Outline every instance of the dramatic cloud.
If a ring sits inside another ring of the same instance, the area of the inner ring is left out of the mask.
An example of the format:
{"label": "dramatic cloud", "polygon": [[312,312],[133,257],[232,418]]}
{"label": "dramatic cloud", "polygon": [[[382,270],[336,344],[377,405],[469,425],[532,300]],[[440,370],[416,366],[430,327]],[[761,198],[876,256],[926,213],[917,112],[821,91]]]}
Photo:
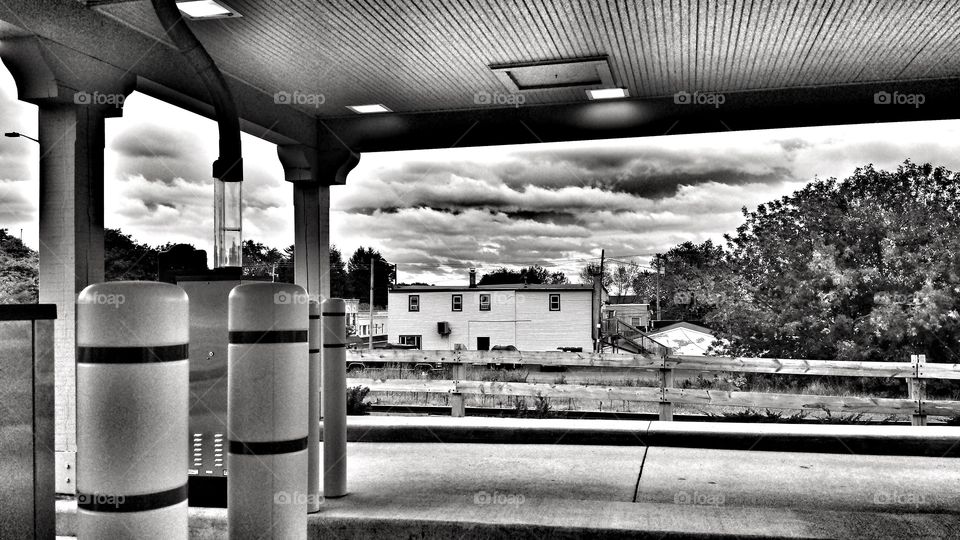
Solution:
{"label": "dramatic cloud", "polygon": [[[960,121],[950,121],[687,135],[558,144],[366,154],[345,185],[331,188],[331,240],[348,256],[359,246],[373,246],[398,265],[400,282],[463,283],[469,266],[486,272],[496,267],[539,264],[572,277],[604,249],[608,257],[629,257],[641,264],[682,241],[719,241],[743,222],[741,207],[751,208],[794,191],[816,177],[847,177],[856,167],[871,163],[880,168],[893,168],[907,158],[960,170]],[[123,117],[107,121],[105,164],[105,223],[152,245],[185,241],[211,253],[213,193],[211,167],[218,154],[216,123],[136,93],[127,100]],[[293,243],[292,187],[284,181],[274,145],[244,134],[244,236],[281,249]],[[0,143],[0,226],[16,232],[23,227],[26,243],[37,247],[39,146],[25,139],[1,138]],[[0,73],[0,112],[6,129],[36,134],[36,107],[16,101],[16,91],[8,75]]]}

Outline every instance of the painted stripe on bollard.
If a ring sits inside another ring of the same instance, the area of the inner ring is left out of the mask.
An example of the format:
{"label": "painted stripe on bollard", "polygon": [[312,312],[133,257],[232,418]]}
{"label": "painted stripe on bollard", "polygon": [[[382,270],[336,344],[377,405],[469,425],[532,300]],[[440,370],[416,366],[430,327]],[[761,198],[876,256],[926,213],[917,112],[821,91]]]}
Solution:
{"label": "painted stripe on bollard", "polygon": [[305,539],[307,534],[307,515],[308,487],[307,476],[309,357],[308,327],[309,314],[306,293],[301,287],[291,284],[258,282],[239,285],[229,294],[228,397],[228,538]]}
{"label": "painted stripe on bollard", "polygon": [[87,364],[145,363],[178,361],[189,358],[189,344],[146,347],[105,347],[83,346],[77,348],[77,362]]}
{"label": "painted stripe on bollard", "polygon": [[115,513],[149,511],[168,507],[187,500],[188,494],[188,486],[184,485],[173,489],[157,493],[133,495],[110,495],[83,493],[77,493],[77,503],[78,509],[94,512],[117,512]]}
{"label": "painted stripe on bollard", "polygon": [[184,290],[167,283],[122,281],[90,285],[77,298],[77,443],[78,539],[131,538],[187,540],[188,536],[187,479],[189,452],[188,416],[189,412],[189,302]]}
{"label": "painted stripe on bollard", "polygon": [[268,455],[283,454],[301,451],[307,448],[307,438],[284,441],[262,442],[246,442],[229,440],[229,452],[236,454],[251,455]]}
{"label": "painted stripe on bollard", "polygon": [[229,331],[229,344],[264,344],[293,343],[308,342],[306,330],[283,331],[281,330],[270,330],[266,331]]}

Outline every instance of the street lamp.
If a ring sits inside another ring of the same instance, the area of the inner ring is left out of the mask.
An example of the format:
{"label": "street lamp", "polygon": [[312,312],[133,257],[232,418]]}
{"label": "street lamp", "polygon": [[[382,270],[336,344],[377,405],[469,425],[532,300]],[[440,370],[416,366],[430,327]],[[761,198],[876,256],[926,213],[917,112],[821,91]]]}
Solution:
{"label": "street lamp", "polygon": [[22,137],[33,141],[39,144],[41,142],[37,139],[29,136],[18,132],[7,132],[3,134],[7,137],[14,138]]}

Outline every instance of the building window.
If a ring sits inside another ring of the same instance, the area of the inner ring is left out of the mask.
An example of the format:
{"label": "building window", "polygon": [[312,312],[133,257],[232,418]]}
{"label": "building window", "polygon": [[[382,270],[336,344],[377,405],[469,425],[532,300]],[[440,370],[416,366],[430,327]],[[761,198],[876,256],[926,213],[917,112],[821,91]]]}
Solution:
{"label": "building window", "polygon": [[560,294],[549,294],[549,311],[561,311]]}
{"label": "building window", "polygon": [[491,311],[491,294],[479,294],[479,311]]}
{"label": "building window", "polygon": [[360,325],[360,328],[359,335],[366,336],[368,335],[368,325]]}
{"label": "building window", "polygon": [[631,325],[635,327],[639,327],[641,324],[641,318],[639,317],[632,317],[631,320]]}
{"label": "building window", "polygon": [[418,312],[420,305],[420,299],[419,295],[408,295],[408,311],[413,312]]}
{"label": "building window", "polygon": [[421,335],[400,335],[399,340],[400,344],[405,345],[413,345],[417,349],[421,349]]}
{"label": "building window", "polygon": [[453,294],[452,297],[452,311],[458,312],[462,310],[462,294]]}

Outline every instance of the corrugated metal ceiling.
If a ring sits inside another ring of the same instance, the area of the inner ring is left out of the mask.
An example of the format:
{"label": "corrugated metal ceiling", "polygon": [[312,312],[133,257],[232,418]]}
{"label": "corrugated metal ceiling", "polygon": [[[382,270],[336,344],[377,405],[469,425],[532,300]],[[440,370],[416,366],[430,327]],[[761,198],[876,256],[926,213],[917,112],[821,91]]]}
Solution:
{"label": "corrugated metal ceiling", "polygon": [[[960,8],[952,1],[836,0],[743,1],[659,0],[646,2],[570,0],[487,1],[439,0],[272,1],[227,0],[244,17],[190,23],[224,70],[268,92],[323,94],[325,102],[317,108],[308,103],[301,108],[322,117],[346,115],[345,105],[381,102],[395,111],[420,111],[476,108],[476,93],[508,92],[488,65],[608,55],[615,81],[636,97],[663,97],[679,91],[727,92],[960,76]],[[155,38],[163,35],[147,0],[103,6],[99,10]],[[526,104],[584,101],[583,90],[562,89],[526,93]]]}

